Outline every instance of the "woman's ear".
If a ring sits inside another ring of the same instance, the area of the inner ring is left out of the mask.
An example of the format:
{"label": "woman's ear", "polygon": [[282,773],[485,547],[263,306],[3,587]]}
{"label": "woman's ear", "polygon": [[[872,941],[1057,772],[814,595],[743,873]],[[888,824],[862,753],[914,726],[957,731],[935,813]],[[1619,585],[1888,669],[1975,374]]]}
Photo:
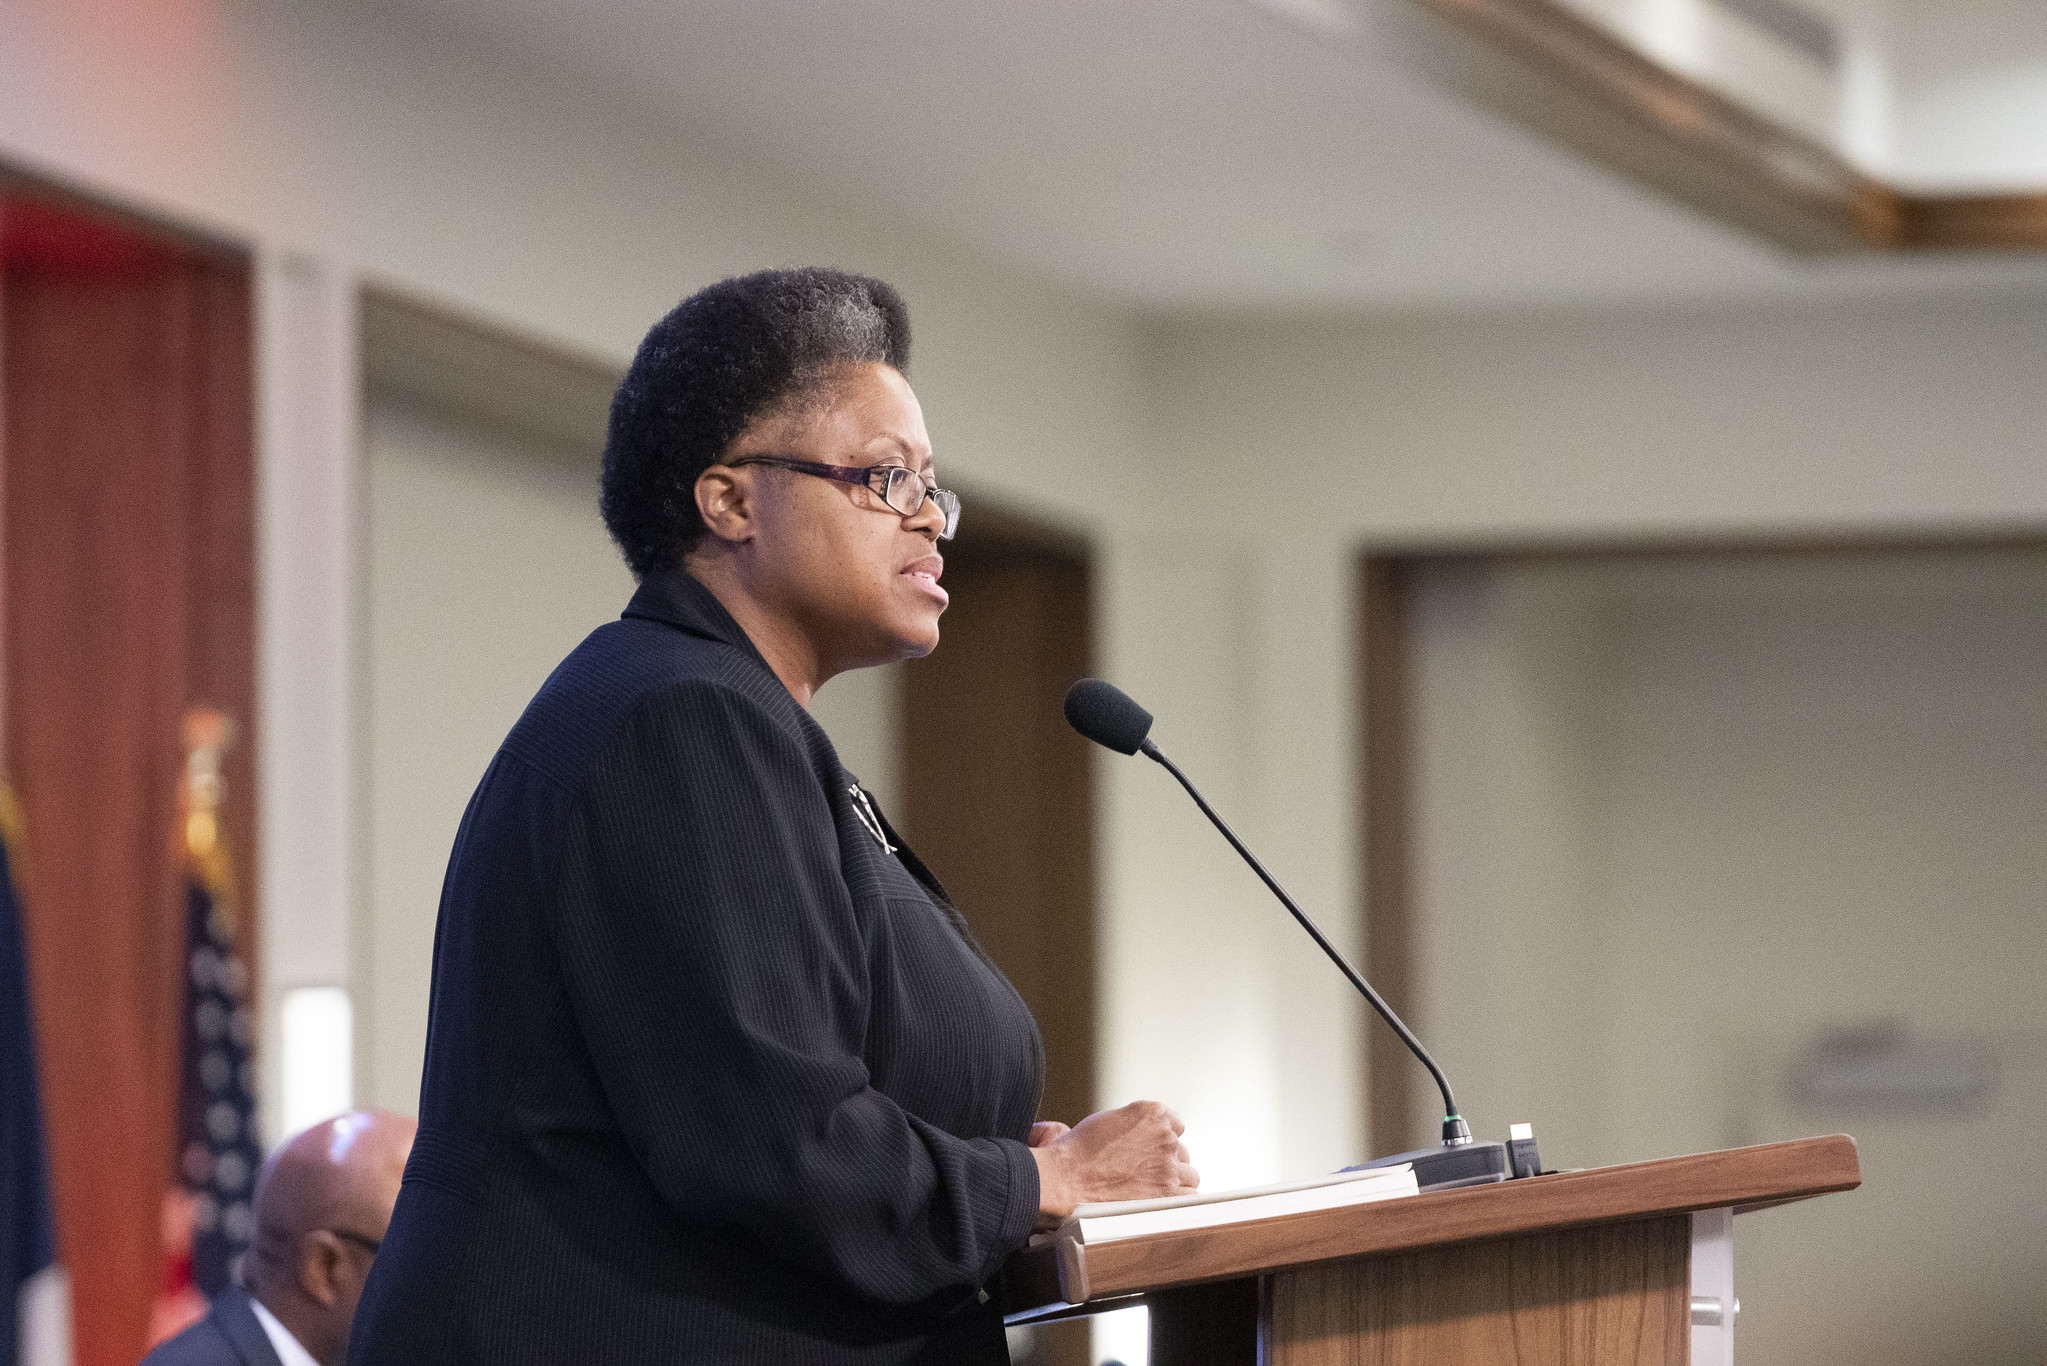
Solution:
{"label": "woman's ear", "polygon": [[756,533],[754,521],[754,471],[752,467],[737,468],[721,465],[712,465],[699,475],[693,489],[695,501],[709,534],[727,543],[737,544],[752,540]]}

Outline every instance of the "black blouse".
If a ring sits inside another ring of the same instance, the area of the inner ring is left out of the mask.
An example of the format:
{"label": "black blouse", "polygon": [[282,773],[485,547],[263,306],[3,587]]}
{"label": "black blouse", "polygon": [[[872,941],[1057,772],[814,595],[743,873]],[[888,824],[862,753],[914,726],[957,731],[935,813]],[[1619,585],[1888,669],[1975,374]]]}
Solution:
{"label": "black blouse", "polygon": [[552,675],[504,742],[464,815],[441,898],[419,1132],[396,1211],[356,1318],[350,1363],[555,1362],[972,1363],[1008,1360],[989,1281],[1035,1222],[1039,1182],[1025,1142],[1042,1087],[1043,1051],[1028,1009],[976,945],[939,887],[839,763],[832,746],[709,592],[679,571],[648,577],[621,620],[596,630]]}

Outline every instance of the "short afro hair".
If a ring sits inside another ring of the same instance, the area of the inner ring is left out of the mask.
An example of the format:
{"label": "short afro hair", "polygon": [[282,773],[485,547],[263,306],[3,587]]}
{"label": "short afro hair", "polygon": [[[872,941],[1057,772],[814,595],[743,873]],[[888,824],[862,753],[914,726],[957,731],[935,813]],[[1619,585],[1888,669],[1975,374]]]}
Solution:
{"label": "short afro hair", "polygon": [[600,506],[604,521],[636,578],[677,566],[705,531],[692,491],[700,473],[723,457],[734,440],[755,418],[814,396],[842,366],[879,362],[907,374],[910,340],[907,310],[898,292],[879,280],[825,268],[764,271],[720,281],[685,299],[649,330],[613,400],[602,468]]}

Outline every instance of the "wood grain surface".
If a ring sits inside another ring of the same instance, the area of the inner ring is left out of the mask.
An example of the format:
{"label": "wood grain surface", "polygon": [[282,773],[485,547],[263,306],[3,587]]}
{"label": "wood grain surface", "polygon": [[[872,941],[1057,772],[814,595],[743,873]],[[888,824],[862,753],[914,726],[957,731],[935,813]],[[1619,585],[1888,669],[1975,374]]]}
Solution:
{"label": "wood grain surface", "polygon": [[[1075,1124],[1095,1109],[1094,747],[1065,724],[1060,704],[1068,686],[1090,672],[1092,576],[1087,548],[1054,529],[1000,513],[968,491],[967,536],[943,546],[946,585],[954,595],[943,621],[944,649],[904,665],[901,675],[901,801],[889,817],[942,880],[981,944],[1021,995],[1040,1026],[1046,1080],[1037,1117]],[[1028,1348],[1031,1366],[1088,1366],[1088,1325],[1047,1323],[1034,1330]]]}
{"label": "wood grain surface", "polygon": [[[1358,560],[1356,677],[1360,680],[1359,769],[1359,837],[1364,854],[1361,912],[1365,927],[1364,973],[1392,1009],[1406,1018],[1414,1011],[1415,930],[1412,914],[1413,759],[1412,748],[1412,667],[1407,623],[1412,581],[1411,562],[1401,557],[1366,554]],[[1373,1012],[1361,1014],[1367,1063],[1366,1130],[1372,1152],[1404,1152],[1440,1137],[1419,1123],[1416,1098],[1429,1083],[1399,1037]]]}
{"label": "wood grain surface", "polygon": [[1748,231],[1792,252],[1817,253],[1879,249],[1899,245],[1899,195],[1894,188],[1869,176],[1824,143],[1638,50],[1566,0],[1416,0],[1417,4],[1505,60],[1488,62],[1485,53],[1445,42],[1436,59],[1454,85],[1561,145],[1712,217]]}
{"label": "wood grain surface", "polygon": [[1422,35],[1416,54],[1433,77],[1581,155],[1714,218],[1796,253],[1916,250],[2040,250],[2047,247],[2047,192],[1945,197],[1921,195],[1862,171],[1825,141],[1644,53],[1566,0],[1415,0],[1417,7],[1446,21],[1441,33]]}
{"label": "wood grain surface", "polygon": [[2047,245],[2047,192],[2017,194],[1946,197],[1908,197],[1904,200],[1902,227],[1905,246],[1930,250],[2001,249],[2036,250]]}
{"label": "wood grain surface", "polygon": [[1272,1276],[1261,1309],[1260,1333],[1268,1366],[1420,1366],[1449,1362],[1477,1366],[1684,1366],[1689,1354],[1689,1217],[1677,1215],[1322,1265]]}
{"label": "wood grain surface", "polygon": [[[1835,1135],[1441,1192],[1209,1229],[1190,1230],[1085,1247],[1066,1246],[1066,1265],[1056,1267],[1062,1297],[1070,1303],[1278,1271],[1354,1257],[1403,1252],[1724,1207],[1750,1208],[1854,1188],[1861,1182],[1854,1139]],[[1057,1247],[1021,1254],[1015,1284],[1042,1287],[1049,1283],[1042,1263],[1058,1261]],[[1031,1306],[1017,1298],[1005,1307],[1011,1312],[1027,1312]]]}

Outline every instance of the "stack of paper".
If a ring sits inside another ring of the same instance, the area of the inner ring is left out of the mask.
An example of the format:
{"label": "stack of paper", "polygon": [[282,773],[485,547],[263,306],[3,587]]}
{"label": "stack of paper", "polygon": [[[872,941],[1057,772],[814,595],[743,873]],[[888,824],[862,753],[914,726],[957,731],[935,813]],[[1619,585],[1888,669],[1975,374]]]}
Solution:
{"label": "stack of paper", "polygon": [[1210,1227],[1365,1203],[1418,1193],[1417,1181],[1409,1165],[1403,1164],[1239,1190],[1155,1199],[1079,1205],[1060,1228],[1059,1235],[1092,1244],[1173,1231]]}

